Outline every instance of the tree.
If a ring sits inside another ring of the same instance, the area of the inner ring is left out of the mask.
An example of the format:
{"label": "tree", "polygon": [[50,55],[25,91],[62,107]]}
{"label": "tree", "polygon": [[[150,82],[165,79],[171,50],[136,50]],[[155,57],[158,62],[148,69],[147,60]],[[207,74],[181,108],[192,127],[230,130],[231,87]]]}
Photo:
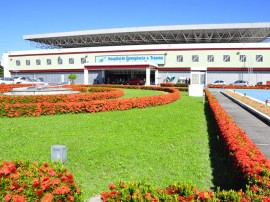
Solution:
{"label": "tree", "polygon": [[68,77],[69,81],[70,79],[71,84],[72,84],[76,83],[74,81],[77,79],[77,75],[73,74],[70,74]]}
{"label": "tree", "polygon": [[0,65],[0,76],[3,76],[3,68],[4,70],[3,66]]}

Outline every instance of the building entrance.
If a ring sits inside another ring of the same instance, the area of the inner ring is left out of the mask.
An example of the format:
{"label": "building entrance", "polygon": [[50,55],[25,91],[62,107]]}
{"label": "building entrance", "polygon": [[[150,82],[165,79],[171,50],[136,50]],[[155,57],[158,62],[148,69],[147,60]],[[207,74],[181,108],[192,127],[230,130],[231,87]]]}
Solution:
{"label": "building entrance", "polygon": [[[144,80],[144,82],[146,78],[146,74],[145,69],[130,69],[126,70],[104,70],[105,76],[105,83],[108,84],[124,84],[129,80],[137,78],[136,79]],[[151,72],[150,77],[150,81],[151,83],[154,82],[155,78],[154,72]]]}

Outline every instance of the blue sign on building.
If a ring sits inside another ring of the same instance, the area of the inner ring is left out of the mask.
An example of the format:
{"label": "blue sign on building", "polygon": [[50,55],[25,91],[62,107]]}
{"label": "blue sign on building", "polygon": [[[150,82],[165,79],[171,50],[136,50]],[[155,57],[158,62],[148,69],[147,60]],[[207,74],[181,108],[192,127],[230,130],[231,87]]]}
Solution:
{"label": "blue sign on building", "polygon": [[133,63],[147,63],[164,64],[165,62],[165,55],[127,55],[125,56],[96,56],[95,61],[95,63]]}

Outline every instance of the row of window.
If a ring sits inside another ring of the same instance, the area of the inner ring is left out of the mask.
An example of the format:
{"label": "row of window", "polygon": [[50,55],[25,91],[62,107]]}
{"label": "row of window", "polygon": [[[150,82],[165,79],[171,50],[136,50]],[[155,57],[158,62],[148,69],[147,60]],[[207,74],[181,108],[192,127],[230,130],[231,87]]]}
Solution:
{"label": "row of window", "polygon": [[[215,60],[215,59],[214,55],[207,55],[207,61],[210,62],[214,62]],[[239,55],[239,61],[242,62],[246,62],[247,60],[247,59],[246,55]],[[178,63],[179,62],[184,62],[184,58],[183,55],[177,55],[176,59]],[[230,59],[230,55],[223,55],[223,62],[230,62],[231,58]],[[192,62],[199,62],[199,55],[192,55]],[[256,55],[256,62],[263,62],[263,55]],[[63,63],[63,59],[59,57],[58,56],[57,63],[58,65],[62,65]],[[46,59],[47,66],[48,65],[52,65],[52,59]],[[69,64],[74,64],[74,58],[69,58]],[[86,58],[84,57],[85,58],[81,58],[81,64],[87,63],[86,62]],[[41,65],[41,61],[40,59],[36,59],[36,65]],[[16,60],[16,66],[20,66],[21,65],[21,61],[20,60]],[[30,60],[26,60],[26,66],[30,66],[31,65],[31,61]]]}
{"label": "row of window", "polygon": [[[214,55],[207,55],[207,61],[210,62],[214,62],[215,60],[215,59]],[[242,62],[246,62],[247,60],[247,59],[246,55],[239,55],[239,61]],[[230,55],[223,55],[223,62],[230,62],[230,59],[231,61]],[[178,63],[179,62],[183,62],[184,60],[184,59],[183,55],[177,55],[176,59]],[[199,62],[199,55],[192,55],[192,62]],[[263,62],[263,55],[256,55],[256,62]]]}
{"label": "row of window", "polygon": [[[63,59],[59,57],[57,60],[57,64],[60,65],[64,64],[63,63]],[[52,59],[46,59],[47,66],[48,65],[52,65]],[[30,66],[31,65],[31,61],[30,60],[26,60],[25,62],[26,66]],[[69,64],[74,64],[74,58],[69,58]],[[86,62],[86,58],[84,57],[85,58],[81,58],[81,64],[87,63]],[[41,65],[41,61],[40,59],[36,59],[36,65]],[[21,61],[20,60],[16,60],[16,66],[20,66],[21,65]]]}

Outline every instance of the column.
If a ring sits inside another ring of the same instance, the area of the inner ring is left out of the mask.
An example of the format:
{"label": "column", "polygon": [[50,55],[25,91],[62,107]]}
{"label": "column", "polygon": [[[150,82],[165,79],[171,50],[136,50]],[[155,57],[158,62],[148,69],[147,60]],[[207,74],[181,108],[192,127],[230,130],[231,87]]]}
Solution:
{"label": "column", "polygon": [[155,69],[155,84],[156,86],[159,85],[159,81],[157,80],[159,80],[158,73],[158,69]]}
{"label": "column", "polygon": [[88,84],[88,69],[85,68],[84,71],[84,84]]}
{"label": "column", "polygon": [[102,80],[99,82],[102,84],[106,83],[105,82],[105,70],[102,70],[101,74]]}
{"label": "column", "polygon": [[148,86],[150,85],[150,67],[149,67],[147,68],[146,69],[146,80],[145,85]]}

